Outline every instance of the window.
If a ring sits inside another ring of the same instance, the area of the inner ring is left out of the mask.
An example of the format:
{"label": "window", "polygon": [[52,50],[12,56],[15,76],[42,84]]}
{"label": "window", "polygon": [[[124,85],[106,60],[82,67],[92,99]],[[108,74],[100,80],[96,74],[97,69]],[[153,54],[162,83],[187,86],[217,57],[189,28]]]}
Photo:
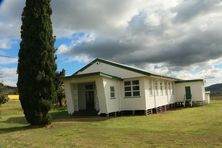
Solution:
{"label": "window", "polygon": [[165,91],[166,95],[168,95],[168,91],[167,82],[165,82]]}
{"label": "window", "polygon": [[175,85],[173,81],[172,83],[172,90],[173,96],[175,93]]}
{"label": "window", "polygon": [[93,84],[87,84],[86,86],[85,84],[85,89],[88,90],[93,90],[94,88]]}
{"label": "window", "polygon": [[158,81],[155,81],[155,88],[156,94],[158,97]]}
{"label": "window", "polygon": [[163,95],[163,83],[161,81],[160,84],[161,95]]}
{"label": "window", "polygon": [[140,91],[139,80],[133,80],[131,81],[124,81],[124,87],[125,93],[125,97],[131,97],[140,96]]}
{"label": "window", "polygon": [[168,84],[169,95],[171,95],[171,85],[169,81]]}
{"label": "window", "polygon": [[115,90],[114,86],[110,86],[110,98],[114,99],[115,97]]}
{"label": "window", "polygon": [[153,90],[152,86],[153,84],[151,79],[149,85],[150,96],[154,95],[153,94]]}

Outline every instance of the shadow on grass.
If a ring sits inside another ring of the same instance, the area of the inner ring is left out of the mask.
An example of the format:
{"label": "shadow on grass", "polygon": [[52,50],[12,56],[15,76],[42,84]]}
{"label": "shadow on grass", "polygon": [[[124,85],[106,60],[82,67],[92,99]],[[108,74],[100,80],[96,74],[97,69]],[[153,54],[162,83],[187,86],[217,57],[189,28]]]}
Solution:
{"label": "shadow on grass", "polygon": [[[49,113],[52,117],[52,122],[67,121],[86,121],[84,122],[102,121],[113,118],[111,117],[107,117],[91,116],[74,116],[68,115],[67,110],[55,110],[57,111],[53,111]],[[21,116],[17,117],[11,117],[4,121],[1,121],[0,124],[1,122],[3,123],[7,123],[11,124],[9,123],[22,124],[27,124],[27,122],[24,116]]]}
{"label": "shadow on grass", "polygon": [[93,116],[68,116],[67,118],[63,119],[57,119],[53,121],[58,122],[70,122],[74,121],[81,122],[98,122],[108,120],[113,118],[111,117],[107,117]]}
{"label": "shadow on grass", "polygon": [[[28,124],[24,116],[15,116],[17,115],[10,117],[4,120],[0,120],[0,134],[5,134],[20,131],[30,130],[35,129],[41,128],[44,126],[33,126]],[[108,118],[106,118],[91,116],[90,117],[86,116],[81,117],[77,116],[72,116],[68,115],[67,111],[64,107],[62,108],[57,108],[49,112],[49,113],[52,117],[52,123],[59,122],[73,122],[77,121],[86,122],[96,122],[105,120]],[[5,126],[1,126],[1,124],[3,125]]]}
{"label": "shadow on grass", "polygon": [[92,116],[85,116],[87,115],[80,116],[72,115],[68,115],[67,110],[58,110],[60,111],[52,112],[49,114],[52,116],[53,120],[53,122],[67,122],[71,121],[70,122],[74,121],[87,122],[95,122],[107,120],[112,118],[113,117],[108,117]]}
{"label": "shadow on grass", "polygon": [[0,128],[0,134],[4,134],[18,131],[23,131],[33,129],[42,128],[39,126],[35,126],[28,125],[24,126],[14,127]]}
{"label": "shadow on grass", "polygon": [[11,117],[4,121],[1,122],[6,123],[12,123],[23,124],[27,124],[27,122],[25,118],[26,117],[21,117],[23,116],[19,117]]}
{"label": "shadow on grass", "polygon": [[0,134],[11,133],[12,132],[21,131],[25,130],[30,129],[30,126],[20,126],[18,127],[10,127],[4,128],[0,128]]}

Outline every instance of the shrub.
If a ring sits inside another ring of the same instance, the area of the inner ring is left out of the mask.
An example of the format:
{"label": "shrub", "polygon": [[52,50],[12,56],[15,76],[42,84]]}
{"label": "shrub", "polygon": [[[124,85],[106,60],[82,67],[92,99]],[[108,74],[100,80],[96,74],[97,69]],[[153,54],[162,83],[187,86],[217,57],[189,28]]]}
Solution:
{"label": "shrub", "polygon": [[8,99],[9,100],[7,96],[3,95],[0,95],[0,105],[5,104],[7,101],[8,103]]}

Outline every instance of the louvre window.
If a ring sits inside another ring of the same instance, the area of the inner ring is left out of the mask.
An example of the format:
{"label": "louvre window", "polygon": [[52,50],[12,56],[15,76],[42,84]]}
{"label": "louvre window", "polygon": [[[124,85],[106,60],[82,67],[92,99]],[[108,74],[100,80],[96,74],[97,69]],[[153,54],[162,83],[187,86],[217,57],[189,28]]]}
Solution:
{"label": "louvre window", "polygon": [[172,83],[172,93],[174,96],[175,92],[175,85],[173,81]]}
{"label": "louvre window", "polygon": [[153,91],[152,84],[153,86],[152,80],[150,80],[149,88],[150,94],[151,97],[153,95]]}
{"label": "louvre window", "polygon": [[160,95],[158,93],[158,81],[155,81],[155,86],[156,96]]}
{"label": "louvre window", "polygon": [[168,83],[169,95],[171,95],[171,85],[169,81]]}
{"label": "louvre window", "polygon": [[160,82],[160,87],[161,95],[163,95],[163,84],[164,83]]}
{"label": "louvre window", "polygon": [[165,82],[165,91],[166,95],[168,95],[168,91],[167,82]]}

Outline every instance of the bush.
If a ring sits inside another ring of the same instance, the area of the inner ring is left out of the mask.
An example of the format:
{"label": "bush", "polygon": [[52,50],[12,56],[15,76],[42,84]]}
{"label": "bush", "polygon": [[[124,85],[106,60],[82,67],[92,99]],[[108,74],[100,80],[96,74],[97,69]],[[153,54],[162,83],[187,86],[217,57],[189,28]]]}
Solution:
{"label": "bush", "polygon": [[5,104],[5,103],[9,101],[7,100],[9,100],[7,96],[3,95],[0,95],[0,106],[1,104]]}

